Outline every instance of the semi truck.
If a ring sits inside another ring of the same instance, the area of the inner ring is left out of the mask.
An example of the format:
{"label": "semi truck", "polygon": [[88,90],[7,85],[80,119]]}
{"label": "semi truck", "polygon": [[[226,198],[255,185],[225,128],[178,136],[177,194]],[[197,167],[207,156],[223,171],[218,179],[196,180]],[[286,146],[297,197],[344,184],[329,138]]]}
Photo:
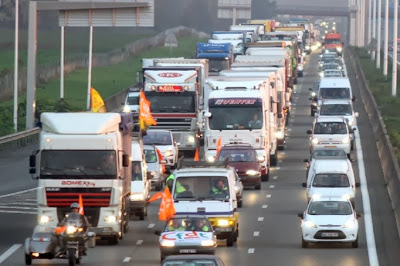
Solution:
{"label": "semi truck", "polygon": [[230,42],[233,47],[233,49],[234,55],[243,54],[244,54],[244,44],[246,41],[246,32],[244,31],[215,31],[211,33],[211,39],[208,40],[208,43],[217,44]]}
{"label": "semi truck", "polygon": [[217,75],[220,70],[226,70],[230,69],[230,66],[234,59],[233,48],[230,42],[226,43],[197,43],[197,50],[196,57],[200,59],[208,59],[209,63],[209,75]]}
{"label": "semi truck", "polygon": [[41,130],[39,138],[39,150],[30,156],[30,173],[39,181],[37,190],[38,220],[39,225],[56,227],[70,210],[70,205],[82,199],[84,212],[88,219],[97,238],[106,239],[116,245],[128,229],[129,221],[131,182],[132,171],[130,162],[133,121],[131,113],[91,113],[87,112],[67,113],[41,113]]}

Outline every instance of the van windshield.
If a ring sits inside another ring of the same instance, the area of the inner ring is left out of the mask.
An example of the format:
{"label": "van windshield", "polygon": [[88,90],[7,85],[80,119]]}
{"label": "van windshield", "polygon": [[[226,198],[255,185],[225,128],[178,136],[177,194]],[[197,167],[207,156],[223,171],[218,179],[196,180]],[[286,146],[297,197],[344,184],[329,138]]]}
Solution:
{"label": "van windshield", "polygon": [[350,89],[348,88],[334,88],[326,87],[322,87],[321,86],[319,95],[321,99],[350,99]]}
{"label": "van windshield", "polygon": [[316,123],[314,129],[314,134],[347,134],[347,128],[345,123],[343,122],[318,122],[320,123]]}
{"label": "van windshield", "polygon": [[143,143],[146,145],[172,145],[172,140],[170,132],[158,131],[147,131],[147,135],[143,136]]}
{"label": "van windshield", "polygon": [[127,103],[129,105],[139,105],[139,97],[137,96],[128,96]]}
{"label": "van windshield", "polygon": [[230,198],[228,182],[227,177],[223,176],[192,176],[190,177],[178,177],[176,180],[173,191],[173,198],[177,200],[183,199],[192,200],[226,200]]}
{"label": "van windshield", "polygon": [[314,187],[349,187],[350,185],[348,177],[346,174],[317,174],[314,178],[312,185]]}

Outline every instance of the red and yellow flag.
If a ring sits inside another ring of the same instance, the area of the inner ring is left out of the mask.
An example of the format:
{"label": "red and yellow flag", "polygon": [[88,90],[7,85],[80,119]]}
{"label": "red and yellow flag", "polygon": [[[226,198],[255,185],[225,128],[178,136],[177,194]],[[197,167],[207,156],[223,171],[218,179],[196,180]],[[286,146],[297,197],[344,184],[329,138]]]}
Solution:
{"label": "red and yellow flag", "polygon": [[155,193],[148,201],[148,203],[149,203],[156,200],[161,199],[161,201],[159,211],[159,220],[161,221],[165,221],[167,220],[174,215],[175,215],[176,211],[174,206],[174,202],[171,194],[168,187],[165,187],[164,191]]}
{"label": "red and yellow flag", "polygon": [[105,104],[101,96],[98,91],[97,91],[93,88],[92,87],[90,92],[91,98],[91,104],[90,104],[92,113],[93,112],[106,112],[106,109]]}
{"label": "red and yellow flag", "polygon": [[81,194],[79,194],[79,203],[78,201],[79,205],[79,213],[82,215],[84,215],[83,203],[83,199]]}
{"label": "red and yellow flag", "polygon": [[216,156],[217,158],[222,147],[222,142],[221,137],[219,137],[216,148]]}
{"label": "red and yellow flag", "polygon": [[147,130],[148,127],[152,125],[156,125],[157,124],[153,117],[151,113],[150,105],[151,105],[150,101],[147,100],[143,91],[140,92],[139,105],[139,125],[142,130]]}
{"label": "red and yellow flag", "polygon": [[194,157],[194,161],[199,161],[199,150],[197,147],[195,153]]}

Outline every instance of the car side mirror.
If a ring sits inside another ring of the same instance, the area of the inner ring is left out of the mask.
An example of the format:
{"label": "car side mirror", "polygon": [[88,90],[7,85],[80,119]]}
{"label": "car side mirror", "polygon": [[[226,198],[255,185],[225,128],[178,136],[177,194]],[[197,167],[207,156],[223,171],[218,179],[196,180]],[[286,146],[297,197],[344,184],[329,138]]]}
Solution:
{"label": "car side mirror", "polygon": [[29,160],[29,166],[32,167],[36,167],[36,155],[30,155]]}
{"label": "car side mirror", "polygon": [[354,102],[356,101],[356,97],[354,95],[352,98],[353,103]]}
{"label": "car side mirror", "polygon": [[307,134],[312,134],[312,130],[307,130]]}
{"label": "car side mirror", "polygon": [[356,187],[360,187],[360,183],[358,182],[356,182],[355,185]]}
{"label": "car side mirror", "polygon": [[307,185],[304,181],[302,184],[302,187],[306,188],[307,186]]}
{"label": "car side mirror", "polygon": [[304,159],[303,162],[308,163],[310,162],[309,159]]}
{"label": "car side mirror", "polygon": [[36,172],[36,168],[30,168],[29,171],[30,174],[35,174]]}
{"label": "car side mirror", "polygon": [[354,133],[354,130],[353,129],[349,129],[349,133]]}
{"label": "car side mirror", "polygon": [[122,161],[123,167],[128,167],[129,165],[129,155],[124,154],[122,157]]}
{"label": "car side mirror", "polygon": [[354,128],[351,129],[354,131],[358,130],[354,127]]}
{"label": "car side mirror", "polygon": [[161,231],[157,230],[153,233],[156,235],[160,236],[161,235]]}
{"label": "car side mirror", "polygon": [[357,219],[363,216],[362,215],[361,213],[360,213],[356,213],[356,217]]}
{"label": "car side mirror", "polygon": [[313,91],[313,89],[311,88],[309,88],[309,91]]}
{"label": "car side mirror", "polygon": [[357,112],[355,112],[354,115],[357,119],[359,117],[359,113]]}
{"label": "car side mirror", "polygon": [[298,215],[297,216],[302,219],[304,219],[304,214],[302,213],[298,213]]}

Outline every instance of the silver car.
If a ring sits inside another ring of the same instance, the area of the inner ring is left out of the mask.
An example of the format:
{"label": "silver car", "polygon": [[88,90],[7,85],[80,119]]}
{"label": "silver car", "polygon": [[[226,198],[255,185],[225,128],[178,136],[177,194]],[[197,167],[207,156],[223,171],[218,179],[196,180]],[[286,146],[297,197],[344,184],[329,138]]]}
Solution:
{"label": "silver car", "polygon": [[147,176],[151,178],[151,182],[154,187],[156,191],[160,191],[162,189],[164,181],[163,168],[162,164],[166,162],[164,161],[166,160],[160,161],[158,156],[157,154],[156,147],[153,145],[144,145],[145,161],[146,159],[147,169],[148,175]]}

